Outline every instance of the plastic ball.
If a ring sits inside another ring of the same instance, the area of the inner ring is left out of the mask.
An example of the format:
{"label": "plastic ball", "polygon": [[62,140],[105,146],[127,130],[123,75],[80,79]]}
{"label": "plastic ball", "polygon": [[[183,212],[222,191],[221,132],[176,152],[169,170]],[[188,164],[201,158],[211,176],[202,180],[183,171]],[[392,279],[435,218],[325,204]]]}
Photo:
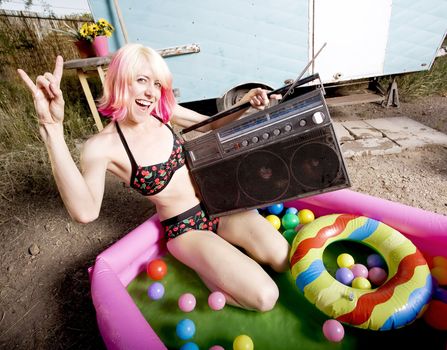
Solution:
{"label": "plastic ball", "polygon": [[315,218],[315,216],[313,212],[311,210],[307,209],[303,209],[298,212],[298,215],[300,223],[305,224],[312,222]]}
{"label": "plastic ball", "polygon": [[197,344],[193,342],[189,342],[184,344],[180,347],[180,350],[199,350],[199,348]]}
{"label": "plastic ball", "polygon": [[345,285],[350,285],[354,278],[354,274],[353,273],[349,268],[343,267],[336,270],[336,278],[339,282],[344,284]]}
{"label": "plastic ball", "polygon": [[157,282],[155,282],[151,284],[148,289],[148,294],[149,298],[153,300],[157,300],[161,299],[164,295],[165,291],[164,287],[161,283]]}
{"label": "plastic ball", "polygon": [[297,233],[294,229],[288,229],[283,232],[283,235],[290,245],[292,245],[294,239]]}
{"label": "plastic ball", "polygon": [[374,267],[370,269],[368,273],[368,278],[374,285],[379,286],[383,284],[387,278],[387,272],[383,269],[380,267]]}
{"label": "plastic ball", "polygon": [[431,268],[431,273],[434,278],[435,278],[439,285],[447,285],[447,267],[439,266],[437,266],[432,269]]}
{"label": "plastic ball", "polygon": [[350,254],[344,253],[342,254],[340,254],[337,258],[337,263],[340,268],[344,267],[349,268],[355,263],[354,259]]}
{"label": "plastic ball", "polygon": [[183,319],[177,323],[176,329],[176,333],[179,338],[183,340],[185,340],[189,339],[193,337],[195,333],[195,325],[193,321],[189,319]]}
{"label": "plastic ball", "polygon": [[156,280],[161,280],[166,275],[167,271],[167,266],[165,262],[161,259],[157,259],[150,261],[147,266],[147,274],[151,279]]}
{"label": "plastic ball", "polygon": [[281,226],[281,221],[278,216],[272,214],[265,217],[267,220],[268,221],[273,225],[276,230],[279,230]]}
{"label": "plastic ball", "polygon": [[253,350],[254,348],[254,344],[252,340],[249,336],[245,335],[239,335],[234,339],[233,346],[233,350]]}
{"label": "plastic ball", "polygon": [[423,316],[424,321],[429,325],[434,328],[440,330],[447,330],[447,304],[441,301],[437,300],[432,300],[429,305]]}
{"label": "plastic ball", "polygon": [[193,294],[189,293],[183,293],[178,300],[178,305],[181,311],[185,312],[189,312],[193,311],[196,305],[196,299]]}
{"label": "plastic ball", "polygon": [[367,264],[368,268],[379,267],[384,267],[384,262],[382,257],[378,254],[372,254],[367,257]]}
{"label": "plastic ball", "polygon": [[340,322],[336,320],[330,319],[331,320],[326,320],[323,325],[323,333],[327,340],[331,341],[332,342],[340,342],[344,337],[345,332],[343,326]]}
{"label": "plastic ball", "polygon": [[447,258],[446,258],[442,256],[437,256],[433,258],[433,266],[436,267],[443,267],[447,268]]}
{"label": "plastic ball", "polygon": [[290,213],[288,213],[283,216],[281,220],[282,225],[286,230],[289,229],[294,229],[300,222],[297,215]]}
{"label": "plastic ball", "polygon": [[267,207],[267,211],[272,214],[276,215],[280,214],[283,210],[284,209],[284,205],[281,203],[277,203],[279,204],[274,204],[270,206]]}
{"label": "plastic ball", "polygon": [[365,265],[361,264],[355,264],[351,266],[350,269],[353,273],[354,277],[361,277],[368,278],[368,273],[369,273],[368,269]]}
{"label": "plastic ball", "polygon": [[210,346],[209,350],[225,350],[224,347],[223,347],[219,345],[215,345],[211,347]]}
{"label": "plastic ball", "polygon": [[352,287],[355,288],[364,290],[371,289],[371,284],[369,280],[363,277],[357,277],[353,279],[352,283]]}
{"label": "plastic ball", "polygon": [[211,293],[208,298],[208,304],[211,309],[215,311],[216,311],[222,310],[226,303],[226,299],[224,294],[218,291]]}
{"label": "plastic ball", "polygon": [[293,207],[290,207],[286,209],[285,214],[293,214],[297,215],[298,211],[299,210]]}

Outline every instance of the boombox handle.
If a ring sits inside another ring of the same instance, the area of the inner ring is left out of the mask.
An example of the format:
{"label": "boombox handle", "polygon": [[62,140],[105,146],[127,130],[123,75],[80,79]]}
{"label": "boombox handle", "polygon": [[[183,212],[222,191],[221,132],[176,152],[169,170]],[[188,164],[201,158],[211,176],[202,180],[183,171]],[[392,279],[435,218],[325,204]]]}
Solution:
{"label": "boombox handle", "polygon": [[[180,131],[180,134],[185,134],[189,132],[197,129],[208,124],[234,113],[244,109],[250,106],[249,102],[243,104],[229,109],[216,114],[203,121],[193,125]],[[274,94],[282,94],[287,93],[293,84],[293,88],[306,84],[312,81],[320,78],[318,73],[316,73],[307,77],[290,84],[284,86],[280,88],[270,92],[266,95],[269,97]],[[285,97],[289,97],[289,95]]]}

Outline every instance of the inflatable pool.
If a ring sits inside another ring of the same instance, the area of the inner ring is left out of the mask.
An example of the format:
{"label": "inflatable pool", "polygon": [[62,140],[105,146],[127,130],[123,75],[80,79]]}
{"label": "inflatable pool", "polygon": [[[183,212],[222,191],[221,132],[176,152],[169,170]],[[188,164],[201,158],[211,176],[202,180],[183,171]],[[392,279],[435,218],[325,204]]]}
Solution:
{"label": "inflatable pool", "polygon": [[[112,349],[168,349],[143,316],[126,290],[126,286],[140,273],[144,270],[148,261],[165,254],[166,249],[157,215],[154,215],[98,256],[93,267],[89,271],[90,275],[92,300],[96,310],[98,326],[107,348]],[[299,209],[304,208],[310,209],[318,216],[339,213],[362,215],[384,223],[397,230],[413,242],[429,262],[433,257],[440,256],[447,257],[447,217],[445,216],[348,190],[341,190],[314,196],[287,203],[284,206],[293,206]]]}

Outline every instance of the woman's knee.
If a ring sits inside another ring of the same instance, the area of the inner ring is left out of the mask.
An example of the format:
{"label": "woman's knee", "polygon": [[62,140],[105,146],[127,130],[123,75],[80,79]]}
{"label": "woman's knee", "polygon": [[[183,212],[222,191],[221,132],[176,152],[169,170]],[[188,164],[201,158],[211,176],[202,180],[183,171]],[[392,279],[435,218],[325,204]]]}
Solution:
{"label": "woman's knee", "polygon": [[272,281],[269,285],[258,288],[254,294],[255,294],[252,307],[258,311],[264,312],[269,311],[273,309],[279,297],[279,290],[276,284]]}

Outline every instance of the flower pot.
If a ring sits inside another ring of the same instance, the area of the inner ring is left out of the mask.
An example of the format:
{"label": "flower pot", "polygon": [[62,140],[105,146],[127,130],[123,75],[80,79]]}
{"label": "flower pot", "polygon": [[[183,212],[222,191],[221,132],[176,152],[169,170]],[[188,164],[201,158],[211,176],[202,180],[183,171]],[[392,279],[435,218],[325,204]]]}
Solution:
{"label": "flower pot", "polygon": [[95,37],[92,43],[97,56],[99,57],[108,56],[109,52],[108,45],[108,37],[106,36],[99,36]]}
{"label": "flower pot", "polygon": [[96,54],[91,42],[90,42],[86,40],[79,40],[74,42],[78,50],[80,57],[83,58],[95,57]]}

